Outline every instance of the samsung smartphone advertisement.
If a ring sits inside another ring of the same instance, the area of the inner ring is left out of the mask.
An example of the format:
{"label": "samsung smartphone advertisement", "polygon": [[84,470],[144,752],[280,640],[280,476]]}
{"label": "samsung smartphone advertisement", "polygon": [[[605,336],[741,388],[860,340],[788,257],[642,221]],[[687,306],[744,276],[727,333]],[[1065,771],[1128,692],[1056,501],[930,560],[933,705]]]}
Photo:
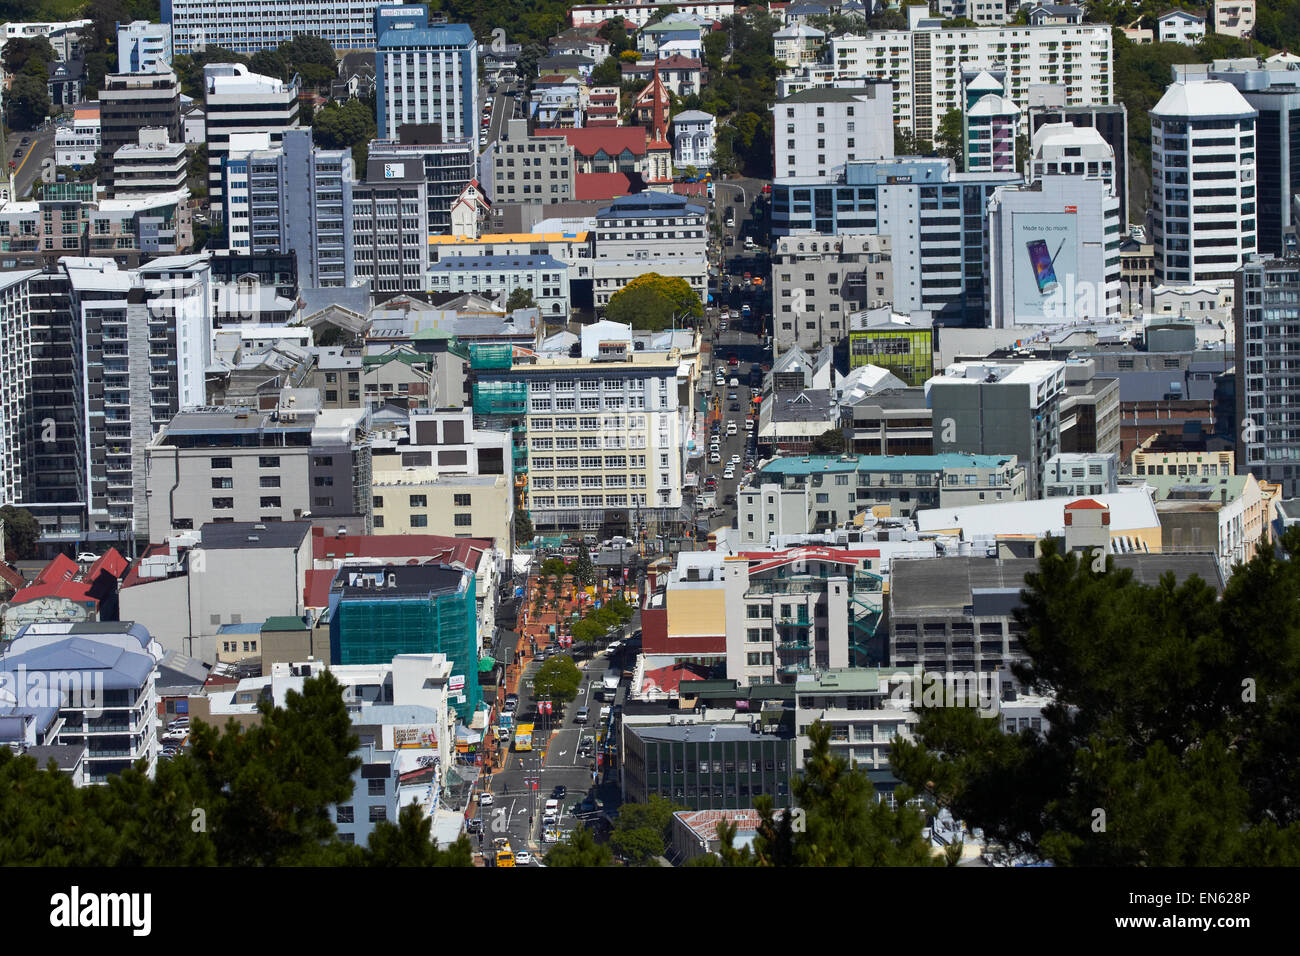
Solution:
{"label": "samsung smartphone advertisement", "polygon": [[1014,215],[1011,246],[1006,252],[1014,257],[1013,266],[1014,311],[1017,324],[1070,320],[1075,295],[1079,263],[1078,216],[1072,212],[1056,213],[1022,213]]}

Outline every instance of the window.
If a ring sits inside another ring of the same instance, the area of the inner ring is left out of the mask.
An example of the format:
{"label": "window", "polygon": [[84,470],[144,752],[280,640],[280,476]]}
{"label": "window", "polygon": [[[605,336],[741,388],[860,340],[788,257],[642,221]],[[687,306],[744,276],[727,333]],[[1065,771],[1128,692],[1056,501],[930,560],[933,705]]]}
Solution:
{"label": "window", "polygon": [[212,508],[215,510],[230,509],[234,509],[234,499],[229,497],[225,497],[221,498],[212,498]]}
{"label": "window", "polygon": [[277,496],[265,496],[260,498],[260,508],[281,508],[281,498]]}
{"label": "window", "polygon": [[427,515],[423,514],[412,514],[410,517],[410,526],[414,528],[422,528],[428,526]]}
{"label": "window", "polygon": [[354,806],[338,806],[336,809],[336,822],[340,824],[350,824],[354,823]]}
{"label": "window", "polygon": [[422,508],[427,507],[427,495],[411,495],[409,498],[409,507],[414,508]]}
{"label": "window", "polygon": [[370,823],[383,822],[387,821],[386,812],[386,807],[382,806],[369,806],[369,819]]}
{"label": "window", "polygon": [[213,469],[229,469],[233,467],[232,457],[216,457],[211,459],[210,467]]}
{"label": "window", "polygon": [[213,477],[211,480],[211,487],[214,489],[229,489],[233,488],[233,478],[229,477]]}
{"label": "window", "polygon": [[454,497],[454,505],[457,507],[471,507],[471,495],[467,494],[456,494]]}
{"label": "window", "polygon": [[261,476],[259,480],[259,484],[261,488],[280,488],[280,478],[277,474],[271,476]]}
{"label": "window", "polygon": [[380,778],[378,779],[372,779],[368,780],[368,794],[371,796],[382,796],[386,794],[387,790],[387,780]]}
{"label": "window", "polygon": [[456,514],[454,518],[454,524],[458,527],[469,527],[472,523],[472,515],[468,514]]}
{"label": "window", "polygon": [[264,468],[276,468],[280,467],[280,460],[279,456],[259,456],[259,467]]}
{"label": "window", "polygon": [[377,509],[384,507],[384,500],[382,496],[372,496],[372,507]]}

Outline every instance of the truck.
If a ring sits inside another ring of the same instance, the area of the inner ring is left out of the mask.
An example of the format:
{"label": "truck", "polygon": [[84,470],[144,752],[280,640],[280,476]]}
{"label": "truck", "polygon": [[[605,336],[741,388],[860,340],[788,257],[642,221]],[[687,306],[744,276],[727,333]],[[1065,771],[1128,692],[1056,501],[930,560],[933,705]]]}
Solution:
{"label": "truck", "polygon": [[616,696],[620,678],[620,674],[616,671],[610,670],[604,675],[600,686],[597,691],[597,699],[602,700],[613,700]]}
{"label": "truck", "polygon": [[534,725],[530,723],[519,723],[515,729],[514,744],[514,750],[517,752],[532,751]]}

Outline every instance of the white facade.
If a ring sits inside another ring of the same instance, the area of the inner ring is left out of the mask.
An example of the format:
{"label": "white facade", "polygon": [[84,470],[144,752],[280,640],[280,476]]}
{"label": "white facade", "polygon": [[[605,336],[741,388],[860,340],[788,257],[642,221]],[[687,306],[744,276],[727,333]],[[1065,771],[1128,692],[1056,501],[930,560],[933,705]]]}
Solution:
{"label": "white facade", "polygon": [[737,5],[733,2],[722,2],[687,0],[659,0],[659,2],[622,2],[606,4],[578,5],[571,7],[569,11],[572,26],[597,25],[618,16],[632,23],[639,28],[645,26],[649,20],[661,7],[671,5],[683,14],[693,15],[711,21],[721,21],[735,15]]}
{"label": "white facade", "polygon": [[568,318],[570,302],[568,266],[548,255],[494,256],[450,256],[430,264],[427,275],[428,292],[440,295],[458,295],[466,293],[495,294],[501,296],[501,306],[515,289],[522,288],[530,292],[545,318],[551,320]]}
{"label": "white facade", "polygon": [[243,64],[211,64],[204,67],[205,102],[209,176],[209,196],[214,216],[224,217],[222,162],[229,150],[231,137],[241,133],[268,133],[271,147],[280,145],[284,131],[298,126],[298,82],[285,83],[279,79],[252,73]]}
{"label": "white facade", "polygon": [[1014,11],[1015,4],[1010,4],[1003,0],[938,0],[937,12],[944,19],[965,18],[973,21],[982,27],[995,26],[1006,23],[1009,18],[1009,10]]}
{"label": "white facade", "polygon": [[1152,124],[1153,210],[1156,283],[1187,284],[1229,278],[1257,248],[1255,180],[1256,162],[1256,112],[1232,84],[1220,81],[1195,80],[1174,82],[1150,112]]}
{"label": "white facade", "polygon": [[162,21],[171,27],[175,54],[190,54],[209,47],[221,47],[243,55],[274,48],[300,34],[311,34],[327,40],[335,50],[374,49],[373,21],[377,0],[320,0],[299,4],[268,3],[261,0],[169,0],[163,6]]}
{"label": "white facade", "polygon": [[61,125],[56,129],[55,142],[55,166],[73,166],[90,165],[95,163],[101,144],[101,128],[99,108],[88,109],[82,108],[74,110],[74,119],[71,125]]}
{"label": "white facade", "polygon": [[616,199],[597,214],[593,269],[594,303],[598,309],[607,305],[611,296],[633,279],[650,272],[684,278],[703,300],[706,293],[708,262],[704,207],[674,194],[645,192]]}
{"label": "white facade", "polygon": [[150,73],[170,69],[172,60],[172,42],[171,29],[168,24],[155,24],[138,19],[128,24],[119,24],[117,31],[118,53],[118,73]]}
{"label": "white facade", "polygon": [[[1007,94],[1020,109],[1028,109],[1030,86],[1044,84],[1064,86],[1067,106],[1111,102],[1113,88],[1111,27],[1107,24],[936,29],[927,26],[913,31],[881,31],[862,36],[849,34],[828,39],[826,49],[826,72],[809,77],[809,85],[839,78],[861,77],[888,80],[894,84],[895,122],[900,129],[913,131],[919,140],[933,141],[943,114],[960,106],[961,70],[1001,64],[1010,70]],[[924,95],[928,86],[928,104]]]}
{"label": "white facade", "polygon": [[1114,494],[1118,492],[1118,456],[1114,453],[1060,453],[1047,460],[1043,482],[1043,497],[1067,496],[1073,499],[1103,494]]}
{"label": "white facade", "polygon": [[184,144],[170,142],[167,130],[162,128],[141,128],[138,144],[122,146],[113,155],[113,177],[114,195],[120,199],[134,194],[170,192],[186,188],[188,155]]}
{"label": "white facade", "polygon": [[1174,10],[1166,13],[1157,18],[1157,41],[1194,45],[1205,39],[1206,29],[1205,18],[1182,10]]}
{"label": "white facade", "polygon": [[1033,137],[1027,171],[1027,179],[1030,184],[1048,175],[1069,174],[1100,178],[1115,192],[1115,152],[1094,127],[1077,127],[1069,123],[1049,123],[1040,127]]}
{"label": "white facade", "polygon": [[673,116],[674,165],[680,170],[687,166],[694,166],[699,170],[706,170],[713,165],[714,158],[716,118],[712,115],[701,111],[687,111]]}
{"label": "white facade", "polygon": [[31,344],[29,290],[28,280],[39,274],[35,269],[0,273],[0,353],[5,359],[0,365],[0,426],[0,435],[4,439],[0,446],[0,505],[11,504],[22,498],[22,444],[20,440],[23,413],[27,404],[24,400],[31,384]]}
{"label": "white facade", "polygon": [[965,114],[965,172],[1011,172],[1016,170],[1016,141],[1021,112],[1009,98],[995,94],[988,94],[976,101]]}
{"label": "white facade", "polygon": [[787,67],[795,67],[818,62],[827,35],[822,31],[804,24],[786,27],[774,34],[774,55],[776,60]]}
{"label": "white facade", "polygon": [[811,89],[780,100],[773,106],[774,128],[775,178],[833,178],[835,168],[849,161],[892,158],[894,154],[892,103],[887,83],[870,83],[859,89]]}
{"label": "white facade", "polygon": [[415,5],[393,6],[381,5],[377,18],[376,83],[379,138],[399,139],[398,128],[406,124],[440,124],[444,142],[472,142],[477,136],[478,46],[469,27],[463,24],[428,25],[426,8]]}

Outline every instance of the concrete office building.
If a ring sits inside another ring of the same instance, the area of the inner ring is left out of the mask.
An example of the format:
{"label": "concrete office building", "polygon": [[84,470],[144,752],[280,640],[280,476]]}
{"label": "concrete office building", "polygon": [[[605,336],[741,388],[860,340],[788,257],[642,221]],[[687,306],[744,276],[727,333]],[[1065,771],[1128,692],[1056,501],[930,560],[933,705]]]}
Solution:
{"label": "concrete office building", "polygon": [[988,324],[995,328],[1076,322],[1117,317],[1121,310],[1121,279],[1119,202],[1103,178],[1073,175],[1046,175],[1029,185],[997,189],[990,201],[988,215]]}
{"label": "concrete office building", "polygon": [[1022,181],[1018,173],[957,173],[948,159],[907,158],[880,162],[851,162],[833,179],[781,179],[773,183],[772,233],[775,238],[811,231],[828,236],[861,233],[888,237],[894,273],[893,308],[899,312],[928,311],[941,323],[982,325],[985,321],[986,208],[995,189]]}
{"label": "concrete office building", "polygon": [[904,700],[896,699],[889,672],[875,668],[843,668],[828,670],[819,674],[799,675],[794,684],[796,724],[795,754],[797,768],[803,770],[810,756],[809,726],[818,721],[830,727],[830,754],[844,759],[853,767],[867,775],[881,798],[891,803],[898,781],[891,771],[890,752],[894,739],[909,739],[921,715]]}
{"label": "concrete office building", "polygon": [[419,127],[408,126],[400,130],[398,140],[373,139],[369,146],[366,174],[368,179],[380,172],[385,184],[391,172],[396,180],[405,181],[412,172],[411,165],[422,168],[426,183],[427,227],[429,236],[452,232],[452,208],[467,186],[477,175],[476,168],[478,157],[472,143],[438,142],[429,141],[432,137],[422,135]]}
{"label": "concrete office building", "polygon": [[684,279],[704,302],[708,274],[706,208],[680,195],[658,192],[645,192],[618,198],[597,212],[595,219],[593,274],[594,304],[598,310],[607,305],[610,297],[640,275],[651,272]]}
{"label": "concrete office building", "polygon": [[[891,568],[888,635],[889,665],[899,669],[920,667],[927,672],[1002,673],[1001,681],[1013,679],[1004,670],[1013,662],[1027,659],[1021,640],[1025,633],[1014,618],[1027,573],[1038,570],[1037,558],[995,558],[958,556],[894,562]],[[1224,583],[1213,554],[1113,554],[1115,567],[1132,571],[1136,582],[1150,586],[1158,585],[1162,575],[1171,571],[1180,582],[1195,574],[1220,593]]]}
{"label": "concrete office building", "polygon": [[925,383],[928,401],[932,411],[934,453],[998,454],[1013,455],[1026,470],[1028,497],[1041,497],[1047,461],[1060,451],[1060,404],[1064,396],[1065,363],[1054,361],[1028,361],[1021,364],[981,363],[955,363]]}
{"label": "concrete office building", "polygon": [[483,173],[481,178],[493,203],[526,202],[567,202],[574,198],[576,165],[573,148],[562,137],[529,135],[527,119],[512,119],[507,120],[502,137],[488,146],[481,161]]}
{"label": "concrete office building", "polygon": [[287,129],[278,148],[243,149],[254,136],[262,145],[271,139],[266,133],[235,137],[224,165],[224,178],[230,197],[227,234],[230,249],[253,254],[280,252],[296,254],[298,266],[297,282],[300,288],[347,288],[355,284],[353,269],[353,185],[350,150],[329,150],[313,147],[311,129]]}
{"label": "concrete office building", "polygon": [[1048,460],[1045,472],[1043,497],[1053,497],[1066,496],[1076,498],[1105,494],[1114,494],[1118,492],[1118,456],[1114,453],[1061,453]]}
{"label": "concrete office building", "polygon": [[371,462],[367,438],[368,414],[360,410],[323,410],[312,405],[313,390],[285,389],[274,408],[266,410],[238,406],[188,409],[177,413],[146,447],[147,492],[150,512],[150,535],[153,540],[215,522],[245,521],[254,522],[289,521],[309,516],[315,519],[361,516],[369,530]]}
{"label": "concrete office building", "polygon": [[865,234],[826,236],[810,233],[778,237],[771,255],[771,287],[774,306],[775,350],[778,354],[796,345],[808,352],[839,343],[849,332],[851,315],[863,310],[884,308],[892,304],[894,275],[889,237]]}
{"label": "concrete office building", "polygon": [[874,31],[862,36],[851,34],[828,37],[825,48],[825,61],[831,78],[870,78],[890,81],[894,87],[895,124],[922,140],[933,142],[944,114],[961,106],[960,70],[1001,65],[1011,69],[1006,95],[1023,111],[1029,104],[1030,86],[1049,84],[1065,86],[1069,105],[1109,103],[1113,91],[1111,30],[1108,24],[943,28],[937,19],[905,31]]}
{"label": "concrete office building", "polygon": [[300,617],[304,612],[304,589],[312,561],[311,521],[304,521],[212,523],[151,545],[124,579],[119,590],[119,614],[144,625],[166,651],[175,651],[204,660],[215,660],[218,651],[217,636],[222,627],[278,617]]}
{"label": "concrete office building", "polygon": [[367,159],[366,181],[352,185],[352,230],[354,283],[369,282],[372,292],[425,294],[427,288],[427,273],[430,262],[428,243],[429,182],[421,165],[411,160],[398,163],[372,156]]}
{"label": "concrete office building", "polygon": [[80,166],[93,164],[96,160],[101,144],[101,133],[100,110],[97,104],[89,107],[75,108],[73,112],[73,120],[70,125],[62,124],[56,127],[55,140],[55,166]]}
{"label": "concrete office building", "polygon": [[118,74],[159,72],[171,69],[172,53],[171,27],[166,23],[156,24],[143,20],[137,20],[127,24],[119,23],[117,27],[118,61],[117,70]]}
{"label": "concrete office building", "polygon": [[622,727],[622,772],[623,799],[631,803],[647,803],[650,797],[657,796],[696,811],[751,808],[756,796],[769,796],[777,807],[789,803],[793,744],[789,737],[759,732],[747,723],[671,724],[665,723],[648,726],[631,722]]}
{"label": "concrete office building", "polygon": [[1114,191],[1121,204],[1121,225],[1129,224],[1129,197],[1128,168],[1126,159],[1115,163],[1114,157],[1129,157],[1127,110],[1123,104],[1096,104],[1066,106],[1063,92],[1057,87],[1046,87],[1031,91],[1028,111],[1028,131],[1031,141],[1043,125],[1071,124],[1076,130],[1087,127],[1095,129],[1112,150]]}
{"label": "concrete office building", "polygon": [[932,411],[927,407],[924,387],[884,389],[864,397],[841,411],[841,423],[845,431],[847,452],[858,455],[886,455],[909,456],[930,455],[932,448]]}
{"label": "concrete office building", "polygon": [[780,457],[770,460],[738,486],[738,530],[741,547],[763,546],[772,535],[819,533],[852,521],[858,514],[882,507],[892,516],[909,516],[919,509],[1026,499],[1026,474],[1013,455],[938,454],[924,455],[872,456],[866,455]]}
{"label": "concrete office building", "polygon": [[1281,484],[1283,499],[1300,495],[1300,428],[1296,424],[1300,411],[1296,404],[1300,381],[1295,360],[1286,356],[1300,347],[1300,259],[1251,256],[1237,275],[1234,314],[1235,332],[1235,357],[1238,379],[1235,420],[1239,430],[1237,464],[1238,472],[1249,472],[1259,479]]}
{"label": "concrete office building", "polygon": [[107,178],[111,181],[113,157],[120,147],[138,143],[139,131],[143,128],[165,128],[171,142],[183,142],[180,102],[181,86],[176,74],[169,70],[155,72],[106,75],[98,93],[100,112],[100,143],[99,160]]}
{"label": "concrete office building", "polygon": [[258,0],[162,0],[161,23],[171,28],[175,53],[188,55],[209,47],[219,47],[244,55],[275,48],[301,34],[320,36],[336,50],[373,50],[375,43],[373,24],[376,0],[327,0],[299,5],[262,2]]}
{"label": "concrete office building", "polygon": [[231,137],[247,133],[269,133],[269,147],[279,147],[285,132],[298,126],[298,96],[301,88],[296,75],[290,82],[250,72],[243,64],[209,64],[204,67],[204,76],[209,192],[212,216],[224,219],[223,187],[224,183],[223,164],[231,148]]}
{"label": "concrete office building", "polygon": [[138,143],[121,147],[113,154],[113,191],[116,196],[174,192],[186,189],[188,156],[184,143],[170,141],[166,129],[140,129]]}
{"label": "concrete office building", "polygon": [[478,45],[470,28],[464,24],[430,24],[427,6],[414,4],[375,6],[374,17],[377,111],[380,138],[396,139],[403,124],[440,124],[445,142],[472,142],[478,128],[478,88],[477,67]]}
{"label": "concrete office building", "polygon": [[1256,111],[1229,82],[1196,80],[1174,82],[1152,109],[1153,235],[1157,283],[1185,284],[1228,279],[1257,248],[1256,145]]}
{"label": "concrete office building", "polygon": [[442,297],[452,297],[467,293],[494,294],[499,297],[499,307],[504,308],[510,293],[519,287],[528,290],[545,318],[552,321],[567,319],[570,302],[568,267],[563,263],[547,255],[509,256],[505,255],[477,256],[448,256],[430,264],[427,277],[427,292]]}
{"label": "concrete office building", "polygon": [[777,100],[773,107],[775,178],[832,178],[835,168],[849,161],[894,158],[892,99],[888,83],[878,82],[855,88],[814,88]]}

